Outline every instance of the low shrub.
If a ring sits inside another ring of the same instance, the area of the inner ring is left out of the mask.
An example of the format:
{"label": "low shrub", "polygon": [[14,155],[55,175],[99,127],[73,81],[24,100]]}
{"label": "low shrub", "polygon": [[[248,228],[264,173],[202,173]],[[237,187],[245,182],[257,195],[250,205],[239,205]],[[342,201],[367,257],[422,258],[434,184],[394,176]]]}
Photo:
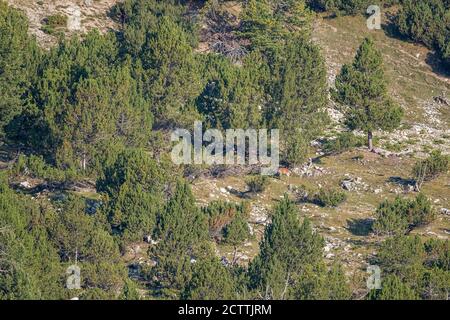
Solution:
{"label": "low shrub", "polygon": [[12,167],[11,171],[13,175],[26,175],[35,178],[43,179],[54,182],[60,182],[71,181],[75,180],[78,176],[76,172],[70,169],[66,170],[61,170],[54,167],[45,162],[42,156],[33,155],[27,156],[21,154],[18,159],[16,163]]}
{"label": "low shrub", "polygon": [[380,204],[376,211],[377,219],[373,225],[373,230],[376,234],[383,235],[397,235],[406,233],[418,226],[429,224],[435,219],[436,215],[435,211],[432,207],[431,202],[425,195],[419,194],[415,199],[411,200],[398,197],[393,201],[386,200]]}
{"label": "low shrub", "polygon": [[251,177],[246,181],[247,187],[248,185],[249,192],[254,193],[259,193],[265,191],[267,187],[269,184],[269,180],[267,176],[259,175]]}
{"label": "low shrub", "polygon": [[417,161],[414,166],[412,172],[413,177],[416,182],[416,187],[420,192],[420,188],[424,182],[432,180],[436,178],[441,174],[447,172],[449,167],[449,156],[446,155],[442,155],[440,151],[433,151],[427,159]]}
{"label": "low shrub", "polygon": [[314,196],[313,202],[323,207],[336,207],[342,203],[347,199],[346,193],[342,191],[337,189],[331,188],[321,188]]}

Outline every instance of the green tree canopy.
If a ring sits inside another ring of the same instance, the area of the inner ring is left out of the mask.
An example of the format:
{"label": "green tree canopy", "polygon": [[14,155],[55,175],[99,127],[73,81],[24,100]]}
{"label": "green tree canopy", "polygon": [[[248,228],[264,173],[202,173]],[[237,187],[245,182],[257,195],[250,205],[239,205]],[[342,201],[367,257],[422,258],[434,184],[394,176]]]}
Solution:
{"label": "green tree canopy", "polygon": [[14,117],[20,115],[27,103],[27,97],[29,93],[31,81],[35,77],[36,65],[40,60],[40,52],[36,44],[35,39],[28,35],[28,21],[24,14],[19,11],[8,6],[6,2],[0,1],[0,102],[0,138],[4,136],[4,127],[9,124]]}
{"label": "green tree canopy", "polygon": [[353,63],[344,65],[335,82],[336,89],[332,91],[334,99],[347,107],[346,112],[346,123],[351,130],[362,130],[368,134],[368,146],[371,151],[373,147],[372,136],[374,130],[392,130],[399,126],[403,113],[402,109],[394,103],[388,95],[386,81],[382,65],[382,54],[375,48],[375,44],[371,38],[365,38],[359,48]]}

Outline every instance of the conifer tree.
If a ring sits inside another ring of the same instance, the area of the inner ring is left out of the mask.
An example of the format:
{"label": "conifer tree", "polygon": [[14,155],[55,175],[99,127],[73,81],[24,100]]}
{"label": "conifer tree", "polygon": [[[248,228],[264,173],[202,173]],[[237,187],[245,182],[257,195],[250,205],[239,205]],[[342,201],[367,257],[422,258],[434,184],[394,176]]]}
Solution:
{"label": "conifer tree", "polygon": [[192,279],[189,282],[183,292],[182,299],[205,300],[228,300],[236,298],[236,290],[231,272],[214,257],[215,258],[208,258],[202,259],[194,263]]}
{"label": "conifer tree", "polygon": [[355,58],[352,64],[344,65],[335,82],[336,88],[332,93],[335,100],[347,107],[346,114],[346,124],[352,130],[362,130],[367,133],[369,150],[373,151],[373,132],[376,130],[392,130],[399,126],[403,113],[402,109],[394,103],[388,95],[386,81],[382,65],[382,54],[375,48],[375,44],[371,38],[365,38],[359,48]]}
{"label": "conifer tree", "polygon": [[404,282],[414,286],[418,284],[423,271],[423,264],[425,257],[425,252],[422,240],[417,236],[406,236],[400,235],[393,238],[390,238],[383,242],[377,256],[382,271],[390,274],[394,274],[404,281]]}
{"label": "conifer tree", "polygon": [[225,57],[214,55],[208,55],[205,57],[199,57],[200,62],[205,70],[201,73],[206,82],[202,92],[196,100],[197,109],[204,117],[208,126],[221,129],[238,128],[259,128],[263,123],[265,115],[263,107],[265,106],[266,102],[265,92],[266,88],[264,87],[268,80],[269,72],[267,63],[260,53],[255,51],[247,55],[244,59],[241,66],[235,66]]}
{"label": "conifer tree", "polygon": [[381,290],[372,290],[369,294],[368,298],[374,300],[416,300],[419,298],[416,292],[407,284],[402,281],[398,276],[393,275],[389,275],[384,277],[382,282],[382,286]]}
{"label": "conifer tree", "polygon": [[260,245],[260,252],[257,257],[253,260],[249,268],[250,283],[250,287],[257,290],[262,297],[277,299],[287,299],[292,297],[292,289],[295,285],[299,276],[300,276],[307,266],[315,266],[321,262],[322,256],[323,240],[321,236],[313,232],[310,221],[305,219],[302,223],[298,220],[298,212],[294,203],[285,197],[276,207],[272,217],[272,223],[266,227],[263,240]]}
{"label": "conifer tree", "polygon": [[348,300],[351,296],[351,292],[345,275],[340,265],[336,263],[332,265],[329,271],[323,262],[316,266],[308,265],[297,280],[297,283],[294,289],[294,295],[295,299],[304,300]]}
{"label": "conifer tree", "polygon": [[172,195],[165,206],[158,219],[157,234],[160,238],[158,244],[150,249],[149,255],[157,263],[149,272],[150,279],[154,279],[154,286],[160,294],[173,298],[177,298],[181,296],[182,291],[192,278],[192,268],[196,260],[210,256],[211,252],[206,244],[207,236],[207,223],[206,218],[195,204],[195,200],[189,186],[186,182],[179,181]]}
{"label": "conifer tree", "polygon": [[82,198],[71,196],[63,202],[59,209],[60,214],[54,217],[49,222],[49,233],[57,248],[63,264],[66,268],[71,265],[77,264],[82,272],[81,289],[77,292],[82,298],[89,299],[96,298],[109,299],[116,298],[117,294],[123,286],[124,282],[127,277],[125,266],[120,263],[120,256],[119,247],[117,243],[109,233],[107,228],[102,222],[99,216],[87,214],[85,202]]}
{"label": "conifer tree", "polygon": [[284,52],[276,60],[272,87],[271,100],[269,107],[269,117],[274,128],[281,129],[281,144],[280,148],[284,161],[291,165],[303,163],[309,150],[309,144],[323,129],[328,119],[324,109],[326,105],[327,89],[325,64],[318,47],[302,37],[297,37],[288,41]]}
{"label": "conifer tree", "polygon": [[40,60],[40,52],[33,38],[28,35],[28,22],[25,16],[19,11],[8,6],[6,2],[0,1],[0,102],[0,137],[4,136],[4,127],[9,124],[12,119],[20,114],[27,104],[27,96],[29,93],[30,80],[34,78],[36,70],[36,65]]}
{"label": "conifer tree", "polygon": [[200,89],[200,83],[197,66],[194,57],[192,48],[183,29],[170,17],[162,17],[158,22],[156,28],[152,33],[148,35],[148,41],[144,44],[141,61],[145,72],[146,93],[151,102],[156,119],[161,126],[178,124],[193,123],[195,115],[194,100],[199,93]]}
{"label": "conifer tree", "polygon": [[107,213],[110,224],[122,237],[126,241],[143,239],[144,235],[151,235],[156,224],[156,216],[158,211],[162,208],[164,197],[163,191],[168,180],[167,176],[164,170],[143,151],[138,149],[127,149],[118,155],[117,159],[111,166],[107,166],[104,170],[103,177],[97,181],[97,188],[99,192],[103,192],[106,196],[107,201],[104,209]]}
{"label": "conifer tree", "polygon": [[39,216],[44,209],[40,208],[27,197],[18,195],[8,187],[6,175],[2,172],[0,178],[0,300],[51,299],[60,299],[65,298],[61,276],[63,269],[59,262],[59,257],[55,248],[47,237],[47,232],[44,225],[39,225],[33,221],[39,221]]}
{"label": "conifer tree", "polygon": [[224,237],[225,243],[232,245],[234,249],[233,258],[232,263],[234,264],[236,261],[237,246],[241,244],[246,240],[250,238],[250,230],[247,222],[243,213],[238,212],[232,221],[225,227],[224,232]]}
{"label": "conifer tree", "polygon": [[289,0],[285,1],[275,0],[248,0],[245,5],[241,15],[242,23],[241,33],[246,37],[250,39],[252,47],[262,49],[268,52],[275,52],[282,49],[284,39],[289,38],[292,33],[301,34],[308,34],[310,30],[310,25],[312,17],[311,13],[305,4],[305,0]]}

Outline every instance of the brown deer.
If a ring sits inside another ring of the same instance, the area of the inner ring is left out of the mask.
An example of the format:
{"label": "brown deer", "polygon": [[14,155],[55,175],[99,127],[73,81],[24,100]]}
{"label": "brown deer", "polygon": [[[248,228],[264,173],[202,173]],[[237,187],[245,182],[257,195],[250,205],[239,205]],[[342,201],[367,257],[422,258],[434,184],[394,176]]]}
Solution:
{"label": "brown deer", "polygon": [[288,177],[290,176],[291,172],[288,168],[279,168],[277,174],[277,176],[281,178],[284,175]]}

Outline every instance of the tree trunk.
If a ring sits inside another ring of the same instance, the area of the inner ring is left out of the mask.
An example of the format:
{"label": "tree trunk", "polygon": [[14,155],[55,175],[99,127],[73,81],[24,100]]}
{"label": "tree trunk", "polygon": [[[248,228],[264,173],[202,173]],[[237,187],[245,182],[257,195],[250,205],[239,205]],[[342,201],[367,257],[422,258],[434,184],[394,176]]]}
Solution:
{"label": "tree trunk", "polygon": [[237,248],[237,246],[234,246],[234,250],[232,264],[234,266],[236,262]]}
{"label": "tree trunk", "polygon": [[373,151],[373,135],[372,131],[368,131],[368,147],[369,151]]}
{"label": "tree trunk", "polygon": [[87,163],[86,158],[86,154],[83,154],[82,164],[82,168],[84,172],[86,169],[86,161]]}

